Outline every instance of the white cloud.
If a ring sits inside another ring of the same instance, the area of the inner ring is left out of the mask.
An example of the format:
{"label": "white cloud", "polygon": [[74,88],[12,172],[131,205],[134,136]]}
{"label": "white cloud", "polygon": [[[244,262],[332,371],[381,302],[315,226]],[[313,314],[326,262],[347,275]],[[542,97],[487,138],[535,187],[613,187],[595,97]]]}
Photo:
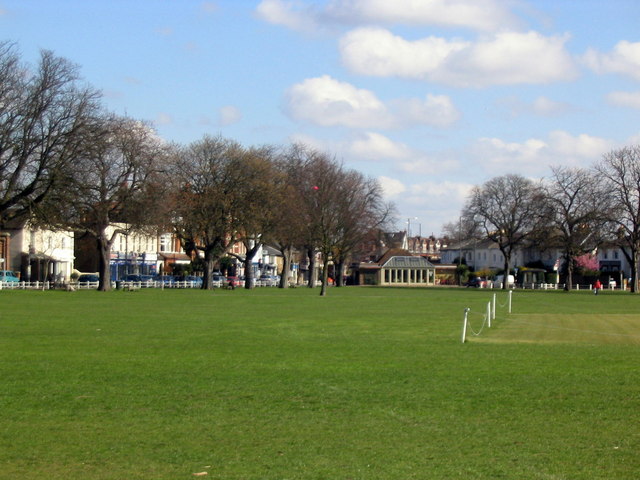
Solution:
{"label": "white cloud", "polygon": [[385,197],[388,199],[392,199],[398,196],[406,191],[406,186],[399,180],[384,176],[379,176],[378,180],[384,192]]}
{"label": "white cloud", "polygon": [[515,96],[502,99],[498,102],[501,107],[504,108],[509,116],[514,117],[526,114],[531,114],[544,117],[556,117],[577,109],[568,103],[556,101],[544,96],[540,96],[531,102],[526,102]]}
{"label": "white cloud", "polygon": [[441,205],[446,205],[450,201],[458,201],[466,199],[466,198],[474,185],[468,183],[447,181],[439,182],[433,181],[429,181],[418,184],[412,185],[411,190],[413,194],[424,195],[435,200],[440,200]]}
{"label": "white cloud", "polygon": [[604,154],[613,148],[613,143],[605,139],[585,134],[574,136],[564,131],[554,131],[549,134],[549,143],[551,150],[557,158],[564,159],[568,162],[580,163],[585,160],[597,160]]}
{"label": "white cloud", "polygon": [[536,114],[541,116],[550,117],[559,115],[571,110],[572,108],[569,104],[552,100],[544,96],[539,96],[541,97],[536,98],[532,104],[532,111]]}
{"label": "white cloud", "polygon": [[412,154],[412,150],[404,144],[396,142],[381,134],[372,132],[367,132],[360,135],[348,144],[346,150],[351,154],[362,159],[376,160],[393,159],[395,160],[409,158]]}
{"label": "white cloud", "polygon": [[459,160],[452,158],[448,158],[441,154],[427,154],[423,152],[415,152],[414,156],[398,163],[396,168],[400,171],[414,175],[427,175],[442,174],[455,171],[460,165]]}
{"label": "white cloud", "polygon": [[428,94],[424,101],[416,98],[395,100],[390,103],[390,107],[393,109],[397,116],[399,123],[410,125],[415,123],[440,127],[448,127],[452,125],[460,118],[460,114],[449,97],[442,95],[434,95]]}
{"label": "white cloud", "polygon": [[255,11],[265,21],[300,31],[319,28],[326,25],[361,25],[374,23],[391,25],[400,23],[414,25],[437,25],[447,27],[461,27],[481,31],[496,31],[502,29],[516,27],[519,23],[515,16],[506,8],[504,2],[496,0],[334,0],[329,2],[324,6],[313,6],[302,1],[272,0],[262,0]]}
{"label": "white cloud", "polygon": [[408,41],[382,28],[366,27],[354,30],[343,36],[340,41],[340,49],[343,61],[348,68],[357,73],[384,77],[389,76],[397,76],[406,78],[423,79],[438,71],[444,63],[454,52],[468,48],[470,42],[462,41],[454,41],[450,42],[442,38],[430,37],[415,41]]}
{"label": "white cloud", "polygon": [[352,128],[397,128],[420,124],[438,127],[446,127],[452,125],[460,116],[450,99],[446,96],[427,95],[425,99],[397,99],[385,104],[371,91],[358,88],[348,83],[336,80],[327,75],[308,79],[289,88],[285,96],[285,109],[291,117],[323,126],[344,126]]}
{"label": "white cloud", "polygon": [[608,102],[614,105],[633,108],[640,109],[640,92],[629,92],[618,91],[609,93],[607,96]]}
{"label": "white cloud", "polygon": [[407,190],[397,202],[397,207],[403,212],[407,212],[418,217],[418,221],[412,223],[412,230],[413,234],[429,235],[433,233],[439,234],[443,225],[458,218],[467,200],[469,194],[474,185],[464,182],[459,182],[447,180],[443,181],[429,181],[407,185]]}
{"label": "white cloud", "polygon": [[242,113],[237,107],[229,105],[221,107],[218,112],[218,124],[221,126],[227,126],[236,123],[242,119]]}
{"label": "white cloud", "polygon": [[575,136],[563,131],[552,131],[546,139],[531,138],[521,142],[506,142],[498,138],[481,138],[471,148],[471,154],[476,164],[480,165],[490,174],[503,174],[509,171],[516,171],[526,175],[537,176],[544,176],[548,171],[548,167],[554,165],[583,166],[597,160],[614,146],[611,142],[605,139],[584,134]]}
{"label": "white cloud", "polygon": [[481,31],[493,31],[510,26],[515,26],[517,22],[512,14],[505,8],[503,2],[492,0],[402,0],[347,0],[338,2],[332,2],[326,12],[331,16],[347,22],[396,24],[400,23],[418,25],[438,25],[454,27],[465,27]]}
{"label": "white cloud", "polygon": [[573,60],[564,47],[567,36],[545,37],[536,32],[502,32],[474,43],[460,40],[449,40],[433,37],[410,41],[381,28],[359,28],[348,33],[341,39],[340,46],[343,63],[351,70],[360,74],[387,77],[400,77],[438,82],[463,87],[480,87],[492,85],[537,84],[573,79],[577,73]]}
{"label": "white cloud", "polygon": [[316,27],[316,20],[311,12],[309,7],[298,1],[270,0],[264,0],[256,7],[256,12],[260,18],[270,23],[284,26],[293,30],[302,31],[314,30]]}
{"label": "white cloud", "polygon": [[610,73],[621,74],[630,76],[636,80],[640,80],[640,42],[635,42],[621,41],[616,44],[611,52],[607,53],[601,53],[594,49],[589,49],[583,57],[584,63],[590,68],[597,73],[602,74]]}
{"label": "white cloud", "polygon": [[370,91],[357,88],[347,83],[338,81],[326,75],[321,77],[308,79],[289,88],[286,95],[287,103],[286,107],[289,114],[296,119],[309,121],[318,125],[327,126],[341,125],[351,127],[369,128],[371,127],[390,126],[388,112],[384,104]]}

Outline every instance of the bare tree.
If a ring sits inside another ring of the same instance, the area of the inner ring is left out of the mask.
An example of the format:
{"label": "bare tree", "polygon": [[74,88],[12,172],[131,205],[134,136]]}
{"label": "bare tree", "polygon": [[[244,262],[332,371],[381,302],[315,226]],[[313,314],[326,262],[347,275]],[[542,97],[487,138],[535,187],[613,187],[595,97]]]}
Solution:
{"label": "bare tree", "polygon": [[43,201],[71,163],[89,147],[89,133],[94,124],[93,119],[99,110],[99,94],[93,89],[79,86],[78,68],[63,58],[56,57],[51,51],[42,51],[37,69],[33,71],[22,65],[14,44],[1,41],[0,46],[0,229],[7,220],[22,216]]}
{"label": "bare tree", "polygon": [[361,242],[373,231],[389,226],[394,219],[394,205],[384,202],[382,188],[377,180],[369,178],[354,170],[344,171],[341,181],[338,186],[339,192],[335,202],[338,215],[335,243],[333,253],[336,286],[342,286],[347,263],[357,245]]}
{"label": "bare tree", "polygon": [[630,264],[632,276],[631,291],[635,293],[639,292],[638,267],[638,262],[640,258],[640,146],[634,146],[612,151],[605,155],[602,162],[595,165],[595,170],[605,182],[604,189],[614,204],[608,210],[609,218],[613,226],[614,237]]}
{"label": "bare tree", "polygon": [[[323,262],[320,296],[326,295],[328,280],[328,271],[329,263],[332,258],[337,241],[340,217],[336,204],[343,191],[341,187],[344,172],[342,166],[327,155],[319,152],[313,152],[304,168],[304,176],[300,178],[301,198],[304,205],[303,213],[307,226],[304,236],[311,266],[313,263],[316,249],[320,254]],[[310,276],[309,284],[313,286],[313,276]]]}
{"label": "bare tree", "polygon": [[594,171],[578,168],[552,167],[552,176],[544,185],[544,196],[547,208],[544,213],[546,226],[545,233],[545,244],[562,249],[567,278],[564,289],[571,291],[573,284],[573,275],[576,258],[586,253],[593,251],[601,241],[607,219],[606,215],[608,211],[607,205],[609,196],[604,194],[599,176]]}
{"label": "bare tree", "polygon": [[463,211],[461,216],[458,221],[445,223],[442,227],[442,235],[448,244],[452,242],[460,243],[462,241],[470,239],[480,239],[485,237],[485,233],[479,221],[468,211]]}
{"label": "bare tree", "polygon": [[[538,210],[542,201],[540,190],[533,182],[519,175],[511,174],[498,177],[494,177],[481,186],[474,187],[466,208],[466,212],[478,220],[487,234],[488,238],[497,243],[504,259],[504,272],[506,280],[510,271],[513,252],[521,245],[534,229],[538,219]],[[507,288],[509,282],[505,281],[502,288]]]}
{"label": "bare tree", "polygon": [[230,250],[238,239],[241,228],[240,215],[242,204],[242,197],[239,193],[242,180],[241,171],[237,167],[245,152],[243,148],[236,142],[220,137],[206,136],[181,150],[177,160],[171,169],[173,205],[172,216],[175,230],[187,252],[202,252],[204,257],[205,271],[203,282],[203,289],[213,289],[212,278],[215,266]]}
{"label": "bare tree", "polygon": [[321,296],[326,295],[330,262],[333,262],[336,276],[341,280],[345,262],[355,247],[371,230],[381,226],[390,218],[393,210],[391,206],[384,203],[381,189],[377,181],[365,177],[358,172],[346,169],[338,162],[327,155],[302,146],[298,146],[299,161],[298,165],[297,182],[298,197],[300,201],[298,212],[304,226],[300,234],[310,261],[310,286],[314,286],[312,269],[316,251],[320,253],[322,259]]}
{"label": "bare tree", "polygon": [[279,171],[275,168],[274,149],[269,147],[247,149],[243,155],[237,157],[233,167],[236,171],[239,181],[234,194],[238,196],[238,210],[236,214],[239,240],[243,242],[246,254],[240,260],[244,264],[245,278],[245,289],[253,288],[254,282],[253,259],[264,243],[273,233],[277,225],[280,196],[279,191],[281,184]]}
{"label": "bare tree", "polygon": [[110,116],[94,126],[94,135],[92,139],[92,148],[74,161],[73,168],[68,170],[63,178],[64,188],[56,188],[37,212],[40,222],[60,229],[88,234],[95,239],[98,255],[99,283],[98,290],[106,291],[111,289],[109,266],[111,247],[118,233],[128,233],[118,227],[108,236],[107,229],[117,223],[127,223],[129,230],[140,230],[152,221],[151,210],[143,207],[156,202],[145,197],[154,193],[152,186],[160,184],[156,177],[163,167],[159,164],[165,152],[165,146],[149,126],[142,122],[128,118]]}
{"label": "bare tree", "polygon": [[280,289],[289,285],[289,276],[291,272],[292,258],[295,247],[303,244],[303,233],[306,229],[305,217],[303,211],[302,193],[299,187],[299,180],[302,175],[302,166],[305,162],[304,157],[304,147],[299,144],[293,144],[276,154],[275,161],[276,177],[274,194],[276,198],[277,207],[274,212],[275,215],[273,229],[266,239],[279,250],[283,258],[283,265],[279,285]]}

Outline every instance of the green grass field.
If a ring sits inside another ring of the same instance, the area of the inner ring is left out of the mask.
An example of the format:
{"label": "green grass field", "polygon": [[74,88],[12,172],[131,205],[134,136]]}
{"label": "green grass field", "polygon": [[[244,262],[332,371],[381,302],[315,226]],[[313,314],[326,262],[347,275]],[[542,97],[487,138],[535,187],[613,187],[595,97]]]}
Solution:
{"label": "green grass field", "polygon": [[[218,480],[291,479],[563,479],[638,479],[640,459],[640,297],[619,293],[514,292],[512,315],[505,313],[506,293],[483,290],[350,288],[333,288],[325,298],[307,289],[237,291],[42,292],[0,291],[0,479],[186,479],[199,476]],[[498,312],[491,328],[461,343],[463,311],[468,306],[471,326],[477,330],[493,293],[497,294]]]}

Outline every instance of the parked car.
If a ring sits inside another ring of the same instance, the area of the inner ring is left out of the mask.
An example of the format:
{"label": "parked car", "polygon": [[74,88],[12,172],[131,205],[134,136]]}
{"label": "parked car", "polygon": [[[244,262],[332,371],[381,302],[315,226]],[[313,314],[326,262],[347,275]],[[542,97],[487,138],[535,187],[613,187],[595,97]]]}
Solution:
{"label": "parked car", "polygon": [[0,281],[7,282],[20,282],[19,276],[18,278],[13,271],[4,270],[0,270]]}
{"label": "parked car", "polygon": [[262,275],[259,280],[261,281],[263,285],[270,286],[277,286],[279,282],[279,276],[275,275]]}
{"label": "parked car", "polygon": [[190,275],[186,276],[176,277],[176,281],[181,282],[191,282],[192,285],[198,288],[202,287],[203,283],[203,278],[198,276]]}
{"label": "parked car", "polygon": [[[498,275],[493,282],[493,287],[496,288],[500,288],[502,285],[504,281],[504,275]],[[508,275],[507,279],[508,283],[507,287],[511,287],[515,285],[515,279],[514,275]]]}
{"label": "parked car", "polygon": [[83,274],[78,277],[78,283],[94,283],[99,282],[99,276],[94,274]]}
{"label": "parked car", "polygon": [[158,275],[153,278],[154,281],[160,283],[165,285],[163,286],[171,286],[175,280],[174,276],[170,275]]}
{"label": "parked car", "polygon": [[487,280],[481,277],[472,277],[466,284],[467,287],[484,288],[486,288],[487,284]]}

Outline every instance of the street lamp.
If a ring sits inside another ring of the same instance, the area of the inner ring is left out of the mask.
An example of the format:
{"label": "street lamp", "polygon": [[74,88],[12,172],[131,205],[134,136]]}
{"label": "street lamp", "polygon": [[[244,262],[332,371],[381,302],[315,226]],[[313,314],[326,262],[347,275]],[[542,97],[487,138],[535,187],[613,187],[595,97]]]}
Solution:
{"label": "street lamp", "polygon": [[[418,217],[416,217],[410,218],[412,217],[408,218],[407,223],[408,226],[407,233],[408,238],[412,237],[411,236],[411,221],[414,220],[418,220]],[[419,223],[420,227],[420,235],[421,233],[421,224]],[[418,222],[414,222],[414,223],[418,223]]]}

